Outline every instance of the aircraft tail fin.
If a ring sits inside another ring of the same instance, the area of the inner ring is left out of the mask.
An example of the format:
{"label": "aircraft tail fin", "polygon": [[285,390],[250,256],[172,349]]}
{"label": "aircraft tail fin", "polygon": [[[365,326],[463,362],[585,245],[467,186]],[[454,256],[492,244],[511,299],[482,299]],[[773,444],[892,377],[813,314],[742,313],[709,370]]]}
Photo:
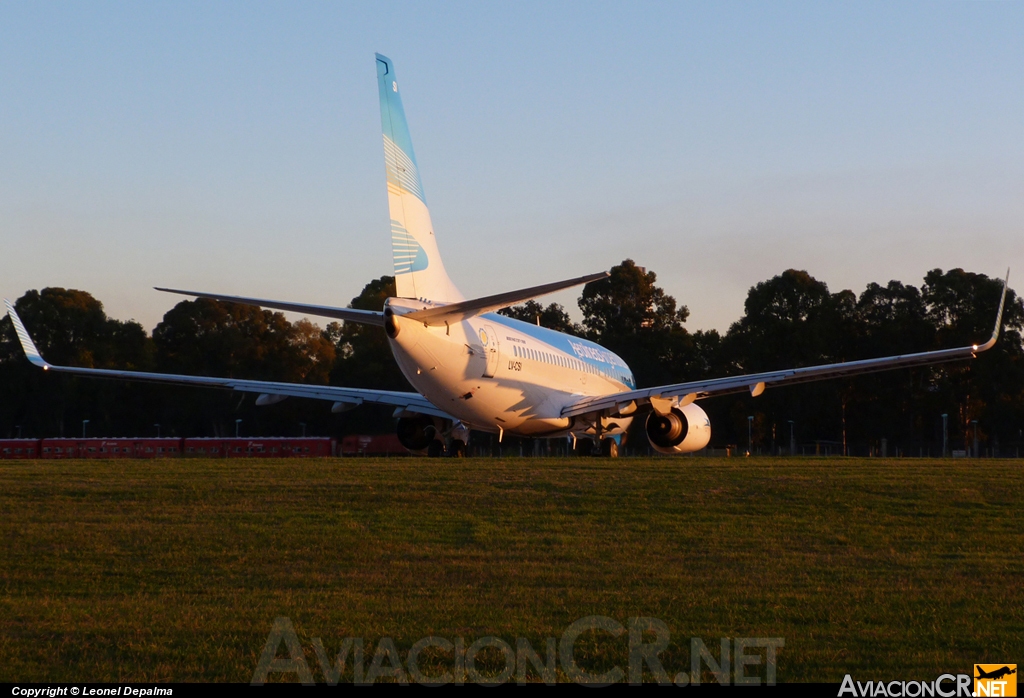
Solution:
{"label": "aircraft tail fin", "polygon": [[376,58],[391,226],[392,244],[397,291],[398,297],[426,299],[435,302],[448,303],[464,300],[445,270],[438,250],[405,116],[393,63],[389,58],[376,53]]}

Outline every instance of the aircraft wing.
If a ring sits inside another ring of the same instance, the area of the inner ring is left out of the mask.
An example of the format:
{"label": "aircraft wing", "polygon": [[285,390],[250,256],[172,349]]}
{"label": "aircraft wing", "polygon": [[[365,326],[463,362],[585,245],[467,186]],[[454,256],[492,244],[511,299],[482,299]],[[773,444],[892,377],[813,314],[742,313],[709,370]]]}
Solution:
{"label": "aircraft wing", "polygon": [[219,388],[259,394],[258,404],[270,404],[286,397],[300,397],[332,401],[341,405],[336,405],[338,411],[362,404],[381,404],[412,412],[452,419],[449,415],[435,406],[419,393],[349,388],[330,386],[157,373],[61,366],[52,365],[42,357],[10,301],[4,301],[22,347],[29,361],[44,370],[106,378]]}
{"label": "aircraft wing", "polygon": [[567,417],[610,410],[612,414],[630,410],[631,403],[647,404],[660,413],[666,413],[673,404],[684,405],[699,399],[747,391],[756,397],[767,388],[916,366],[928,365],[971,358],[993,347],[1000,332],[1008,282],[1008,271],[1002,294],[992,335],[987,342],[964,347],[791,369],[673,384],[600,396],[585,397],[563,408],[561,415]]}
{"label": "aircraft wing", "polygon": [[384,322],[383,312],[305,304],[281,301],[233,296],[219,294],[155,287],[159,291],[220,301],[229,302],[300,313],[305,313],[316,316],[333,318],[352,322],[382,326]]}

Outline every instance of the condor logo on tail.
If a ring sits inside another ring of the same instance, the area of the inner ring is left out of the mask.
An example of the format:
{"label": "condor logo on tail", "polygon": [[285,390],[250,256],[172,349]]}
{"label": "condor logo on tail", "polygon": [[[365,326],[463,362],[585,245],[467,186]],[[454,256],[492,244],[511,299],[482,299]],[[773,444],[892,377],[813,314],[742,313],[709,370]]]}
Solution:
{"label": "condor logo on tail", "polygon": [[1009,677],[1016,673],[1016,665],[984,664],[975,664],[974,696],[983,697],[995,696],[1004,697],[1017,696],[1017,683],[1015,679]]}

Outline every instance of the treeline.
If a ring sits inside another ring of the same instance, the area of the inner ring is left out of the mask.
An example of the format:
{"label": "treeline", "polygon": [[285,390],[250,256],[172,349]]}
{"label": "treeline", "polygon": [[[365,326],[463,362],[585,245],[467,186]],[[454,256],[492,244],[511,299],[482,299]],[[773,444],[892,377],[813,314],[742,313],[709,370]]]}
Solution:
{"label": "treeline", "polygon": [[[604,280],[586,285],[579,300],[583,324],[576,325],[561,305],[531,302],[502,311],[507,315],[593,339],[624,357],[642,386],[966,345],[989,337],[1002,281],[957,269],[928,271],[920,288],[892,280],[887,285],[871,284],[858,296],[848,289],[834,293],[805,271],[788,270],[749,289],[743,316],[725,333],[686,330],[688,310],[656,285],[656,274],[625,260]],[[384,333],[377,327],[333,322],[322,328],[306,319],[291,323],[281,313],[202,299],[177,303],[150,334],[137,322],[108,319],[100,302],[84,291],[49,288],[24,294],[15,305],[47,360],[61,364],[411,391],[392,358]],[[950,448],[964,448],[973,440],[975,424],[983,448],[1006,449],[1024,440],[1024,349],[1021,342],[1024,303],[1010,290],[1000,343],[978,360],[770,390],[758,398],[728,396],[701,402],[712,418],[713,446],[746,445],[749,425],[754,447],[766,452],[789,447],[791,431],[798,444],[825,441],[858,453],[879,449],[884,438],[892,455],[899,449],[911,455],[942,442],[942,413],[947,415]],[[296,399],[257,409],[253,396],[215,390],[88,379],[42,372],[25,361],[8,317],[0,322],[0,436],[79,436],[85,419],[89,435],[150,435],[196,436],[247,435],[335,435],[392,430],[391,410],[367,407],[333,416],[327,403]],[[349,306],[377,311],[395,290],[393,277],[385,276],[370,282]],[[634,446],[645,442],[638,428],[631,438]]]}

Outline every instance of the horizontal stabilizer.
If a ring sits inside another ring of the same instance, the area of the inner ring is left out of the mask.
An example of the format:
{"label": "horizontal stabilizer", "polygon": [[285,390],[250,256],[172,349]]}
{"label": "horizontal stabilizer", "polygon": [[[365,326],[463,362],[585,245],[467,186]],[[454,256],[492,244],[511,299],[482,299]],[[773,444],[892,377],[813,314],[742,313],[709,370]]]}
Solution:
{"label": "horizontal stabilizer", "polygon": [[351,322],[383,326],[384,320],[382,312],[306,304],[226,295],[156,287],[158,291],[228,302],[299,313],[304,313],[316,316],[333,318]]}
{"label": "horizontal stabilizer", "polygon": [[437,307],[428,308],[407,313],[402,317],[418,320],[427,325],[438,325],[457,322],[475,316],[503,308],[567,288],[600,280],[609,277],[609,272],[602,272],[572,279],[494,295],[486,297],[461,301]]}

